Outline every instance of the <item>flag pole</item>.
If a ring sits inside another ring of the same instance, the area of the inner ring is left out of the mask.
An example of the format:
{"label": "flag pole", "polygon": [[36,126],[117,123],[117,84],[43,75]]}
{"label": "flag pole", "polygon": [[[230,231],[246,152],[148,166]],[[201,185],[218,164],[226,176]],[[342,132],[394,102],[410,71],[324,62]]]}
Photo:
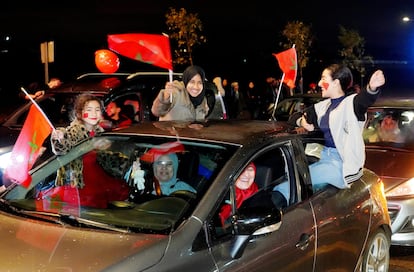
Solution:
{"label": "flag pole", "polygon": [[[173,73],[172,69],[169,69],[169,81],[172,82],[173,82]],[[170,95],[170,100],[169,98],[171,104],[172,102],[172,92]]]}
{"label": "flag pole", "polygon": [[285,77],[285,73],[283,73],[282,76],[280,83],[279,83],[277,95],[275,100],[272,114],[272,119],[276,121],[275,113],[277,104],[279,100],[279,98],[281,91],[283,83],[284,77]]}
{"label": "flag pole", "polygon": [[51,123],[49,119],[40,107],[35,101],[28,93],[23,86],[22,88],[21,86],[21,92],[22,90],[25,94],[36,107],[39,111],[44,117],[45,118],[52,129],[55,130],[55,128],[52,123]]}

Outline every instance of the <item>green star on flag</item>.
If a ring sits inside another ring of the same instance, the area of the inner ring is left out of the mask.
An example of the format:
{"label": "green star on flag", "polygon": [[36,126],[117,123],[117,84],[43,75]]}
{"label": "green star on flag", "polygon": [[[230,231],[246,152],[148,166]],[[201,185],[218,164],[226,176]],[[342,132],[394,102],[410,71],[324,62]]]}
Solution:
{"label": "green star on flag", "polygon": [[5,170],[5,176],[12,181],[26,187],[30,184],[30,176],[28,173],[31,168],[40,154],[40,148],[47,137],[48,137],[52,130],[49,120],[45,117],[35,105],[31,105],[29,112],[19,135],[13,148],[10,159],[10,163]]}

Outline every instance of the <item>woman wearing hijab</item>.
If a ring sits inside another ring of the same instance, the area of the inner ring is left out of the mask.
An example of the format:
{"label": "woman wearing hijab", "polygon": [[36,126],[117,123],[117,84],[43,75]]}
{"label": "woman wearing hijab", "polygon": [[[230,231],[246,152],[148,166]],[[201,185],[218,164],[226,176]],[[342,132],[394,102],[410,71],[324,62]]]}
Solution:
{"label": "woman wearing hijab", "polygon": [[[177,155],[174,153],[170,153],[168,154],[160,155],[156,156],[153,166],[154,175],[159,185],[160,193],[163,195],[169,195],[174,192],[182,190],[189,191],[194,192],[192,193],[197,193],[193,187],[186,183],[177,179],[178,161]],[[157,194],[157,188],[155,188],[153,194]]]}
{"label": "woman wearing hijab", "polygon": [[179,120],[193,121],[198,120],[204,120],[209,112],[209,108],[205,94],[205,90],[204,86],[205,80],[205,74],[203,69],[198,66],[188,66],[183,73],[183,81],[179,81],[167,82],[165,88],[161,90],[153,102],[151,111],[160,121]]}
{"label": "woman wearing hijab", "polygon": [[[235,183],[236,187],[236,207],[239,208],[246,199],[253,195],[258,191],[258,187],[255,182],[256,170],[256,166],[252,161],[244,170],[237,179]],[[221,209],[220,213],[220,217],[223,227],[226,221],[231,214],[232,209],[230,204],[225,204]]]}

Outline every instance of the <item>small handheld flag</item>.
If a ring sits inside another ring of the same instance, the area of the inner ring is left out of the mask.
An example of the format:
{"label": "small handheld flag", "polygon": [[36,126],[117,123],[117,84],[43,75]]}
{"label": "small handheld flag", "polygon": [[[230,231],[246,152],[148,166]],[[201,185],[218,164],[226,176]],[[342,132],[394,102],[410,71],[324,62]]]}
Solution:
{"label": "small handheld flag", "polygon": [[172,70],[172,60],[169,39],[167,35],[133,33],[129,33],[127,34],[122,34],[108,35],[108,45],[110,49],[119,54],[129,58],[167,69]]}
{"label": "small handheld flag", "polygon": [[279,53],[275,53],[273,54],[276,58],[279,64],[280,69],[283,71],[284,75],[282,82],[286,84],[290,88],[294,88],[297,74],[297,56],[296,49],[293,47],[289,49]]}
{"label": "small handheld flag", "polygon": [[42,152],[42,145],[44,141],[52,131],[52,127],[50,126],[49,122],[34,103],[30,108],[29,112],[22,129],[14,146],[13,147],[10,159],[10,163],[5,172],[5,176],[25,187],[28,187],[30,183],[30,176],[28,173],[34,164],[36,160]]}

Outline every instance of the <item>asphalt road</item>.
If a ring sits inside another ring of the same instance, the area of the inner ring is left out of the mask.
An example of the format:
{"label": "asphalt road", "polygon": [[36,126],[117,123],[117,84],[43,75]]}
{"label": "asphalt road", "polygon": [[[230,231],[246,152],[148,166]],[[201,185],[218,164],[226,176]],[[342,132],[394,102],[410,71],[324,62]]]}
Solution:
{"label": "asphalt road", "polygon": [[390,261],[389,272],[414,272],[414,247],[391,247],[390,253],[391,257]]}

